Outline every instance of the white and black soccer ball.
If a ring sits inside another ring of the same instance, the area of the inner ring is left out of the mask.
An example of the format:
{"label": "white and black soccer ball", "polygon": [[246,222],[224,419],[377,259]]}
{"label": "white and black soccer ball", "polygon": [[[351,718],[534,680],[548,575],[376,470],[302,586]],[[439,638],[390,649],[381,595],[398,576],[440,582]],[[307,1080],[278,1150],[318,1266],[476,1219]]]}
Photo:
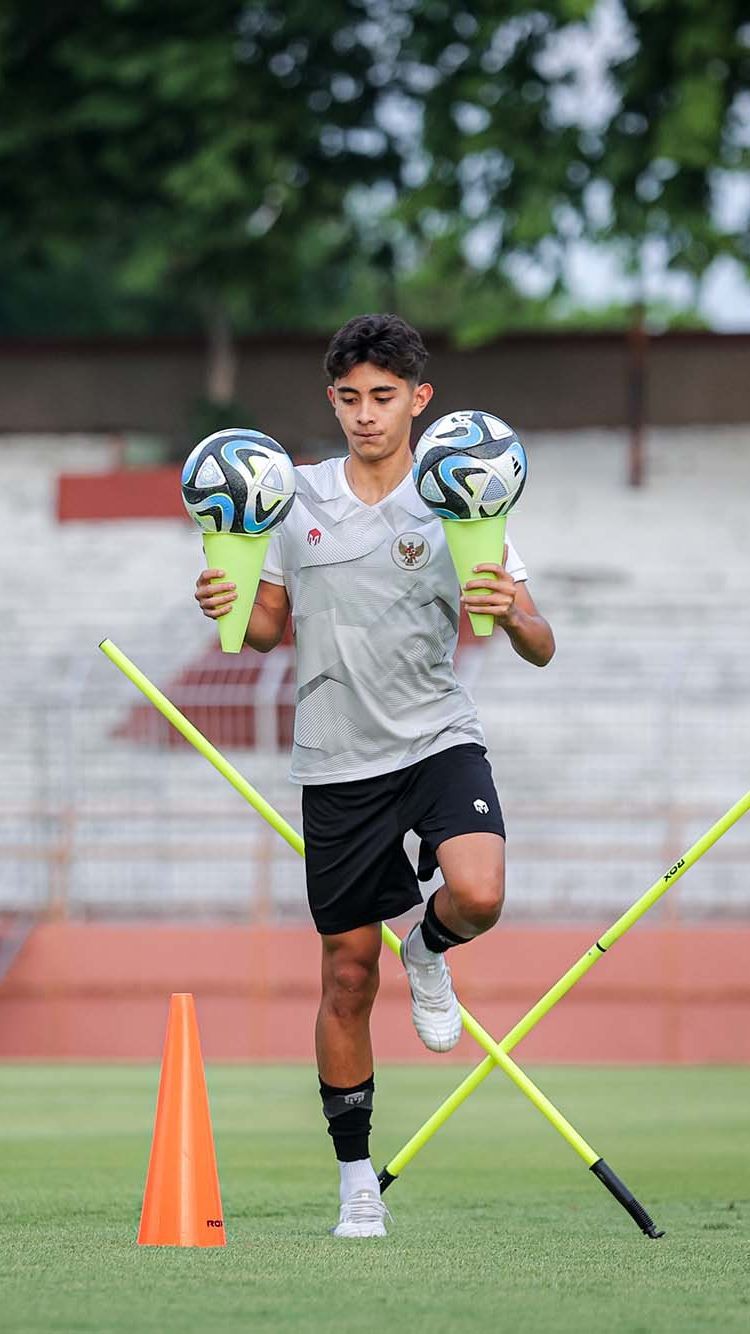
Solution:
{"label": "white and black soccer ball", "polygon": [[441,517],[451,519],[478,519],[507,514],[518,501],[526,481],[527,461],[525,450],[512,427],[493,414],[474,410],[462,410],[445,415],[428,427],[417,444],[413,464],[413,474],[416,487],[425,504]]}
{"label": "white and black soccer ball", "polygon": [[261,432],[242,428],[221,430],[205,438],[190,453],[182,470],[182,496],[187,511],[204,532],[258,535],[276,527],[286,518],[294,502],[296,482],[293,464],[288,454],[278,442]]}

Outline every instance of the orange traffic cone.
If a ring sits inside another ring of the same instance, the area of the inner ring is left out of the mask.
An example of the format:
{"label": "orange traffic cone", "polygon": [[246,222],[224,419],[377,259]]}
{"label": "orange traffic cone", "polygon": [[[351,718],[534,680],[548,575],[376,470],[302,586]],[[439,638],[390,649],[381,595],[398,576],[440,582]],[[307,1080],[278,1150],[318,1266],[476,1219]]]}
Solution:
{"label": "orange traffic cone", "polygon": [[154,1131],[138,1237],[140,1245],[213,1247],[225,1245],[225,1232],[207,1092],[193,996],[189,994],[172,994],[162,1063]]}

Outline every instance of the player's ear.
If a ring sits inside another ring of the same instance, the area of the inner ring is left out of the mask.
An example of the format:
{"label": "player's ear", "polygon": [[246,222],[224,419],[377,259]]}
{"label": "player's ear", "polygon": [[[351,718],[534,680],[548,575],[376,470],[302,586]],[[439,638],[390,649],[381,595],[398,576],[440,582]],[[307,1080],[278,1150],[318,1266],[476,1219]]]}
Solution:
{"label": "player's ear", "polygon": [[426,382],[416,386],[413,397],[412,408],[412,416],[417,417],[422,413],[432,398],[434,393],[433,386]]}
{"label": "player's ear", "polygon": [[330,403],[335,411],[335,406],[336,402],[335,397],[335,389],[333,385],[329,385],[326,390],[327,396]]}

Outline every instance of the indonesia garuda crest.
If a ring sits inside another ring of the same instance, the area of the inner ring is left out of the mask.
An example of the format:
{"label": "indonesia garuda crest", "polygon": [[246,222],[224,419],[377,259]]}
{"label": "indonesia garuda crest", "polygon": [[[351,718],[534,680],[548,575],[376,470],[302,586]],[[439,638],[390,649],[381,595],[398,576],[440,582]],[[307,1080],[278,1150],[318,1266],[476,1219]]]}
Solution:
{"label": "indonesia garuda crest", "polygon": [[422,534],[407,532],[396,538],[392,545],[391,551],[392,559],[401,569],[414,570],[421,568],[428,562],[431,553],[428,541]]}

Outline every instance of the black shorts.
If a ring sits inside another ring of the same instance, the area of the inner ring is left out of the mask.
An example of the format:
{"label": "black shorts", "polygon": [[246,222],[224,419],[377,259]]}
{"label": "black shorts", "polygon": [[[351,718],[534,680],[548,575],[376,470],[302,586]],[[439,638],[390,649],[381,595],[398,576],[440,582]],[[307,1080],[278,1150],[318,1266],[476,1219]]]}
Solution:
{"label": "black shorts", "polygon": [[[491,832],[505,837],[503,817],[485,749],[477,744],[462,744],[445,750],[399,771],[366,779],[303,787],[302,804],[308,901],[317,930],[322,934],[336,934],[398,916],[422,901],[417,880],[429,880],[438,868],[436,851],[445,839],[472,832]],[[411,829],[422,839],[416,876],[403,846],[404,835]]]}

